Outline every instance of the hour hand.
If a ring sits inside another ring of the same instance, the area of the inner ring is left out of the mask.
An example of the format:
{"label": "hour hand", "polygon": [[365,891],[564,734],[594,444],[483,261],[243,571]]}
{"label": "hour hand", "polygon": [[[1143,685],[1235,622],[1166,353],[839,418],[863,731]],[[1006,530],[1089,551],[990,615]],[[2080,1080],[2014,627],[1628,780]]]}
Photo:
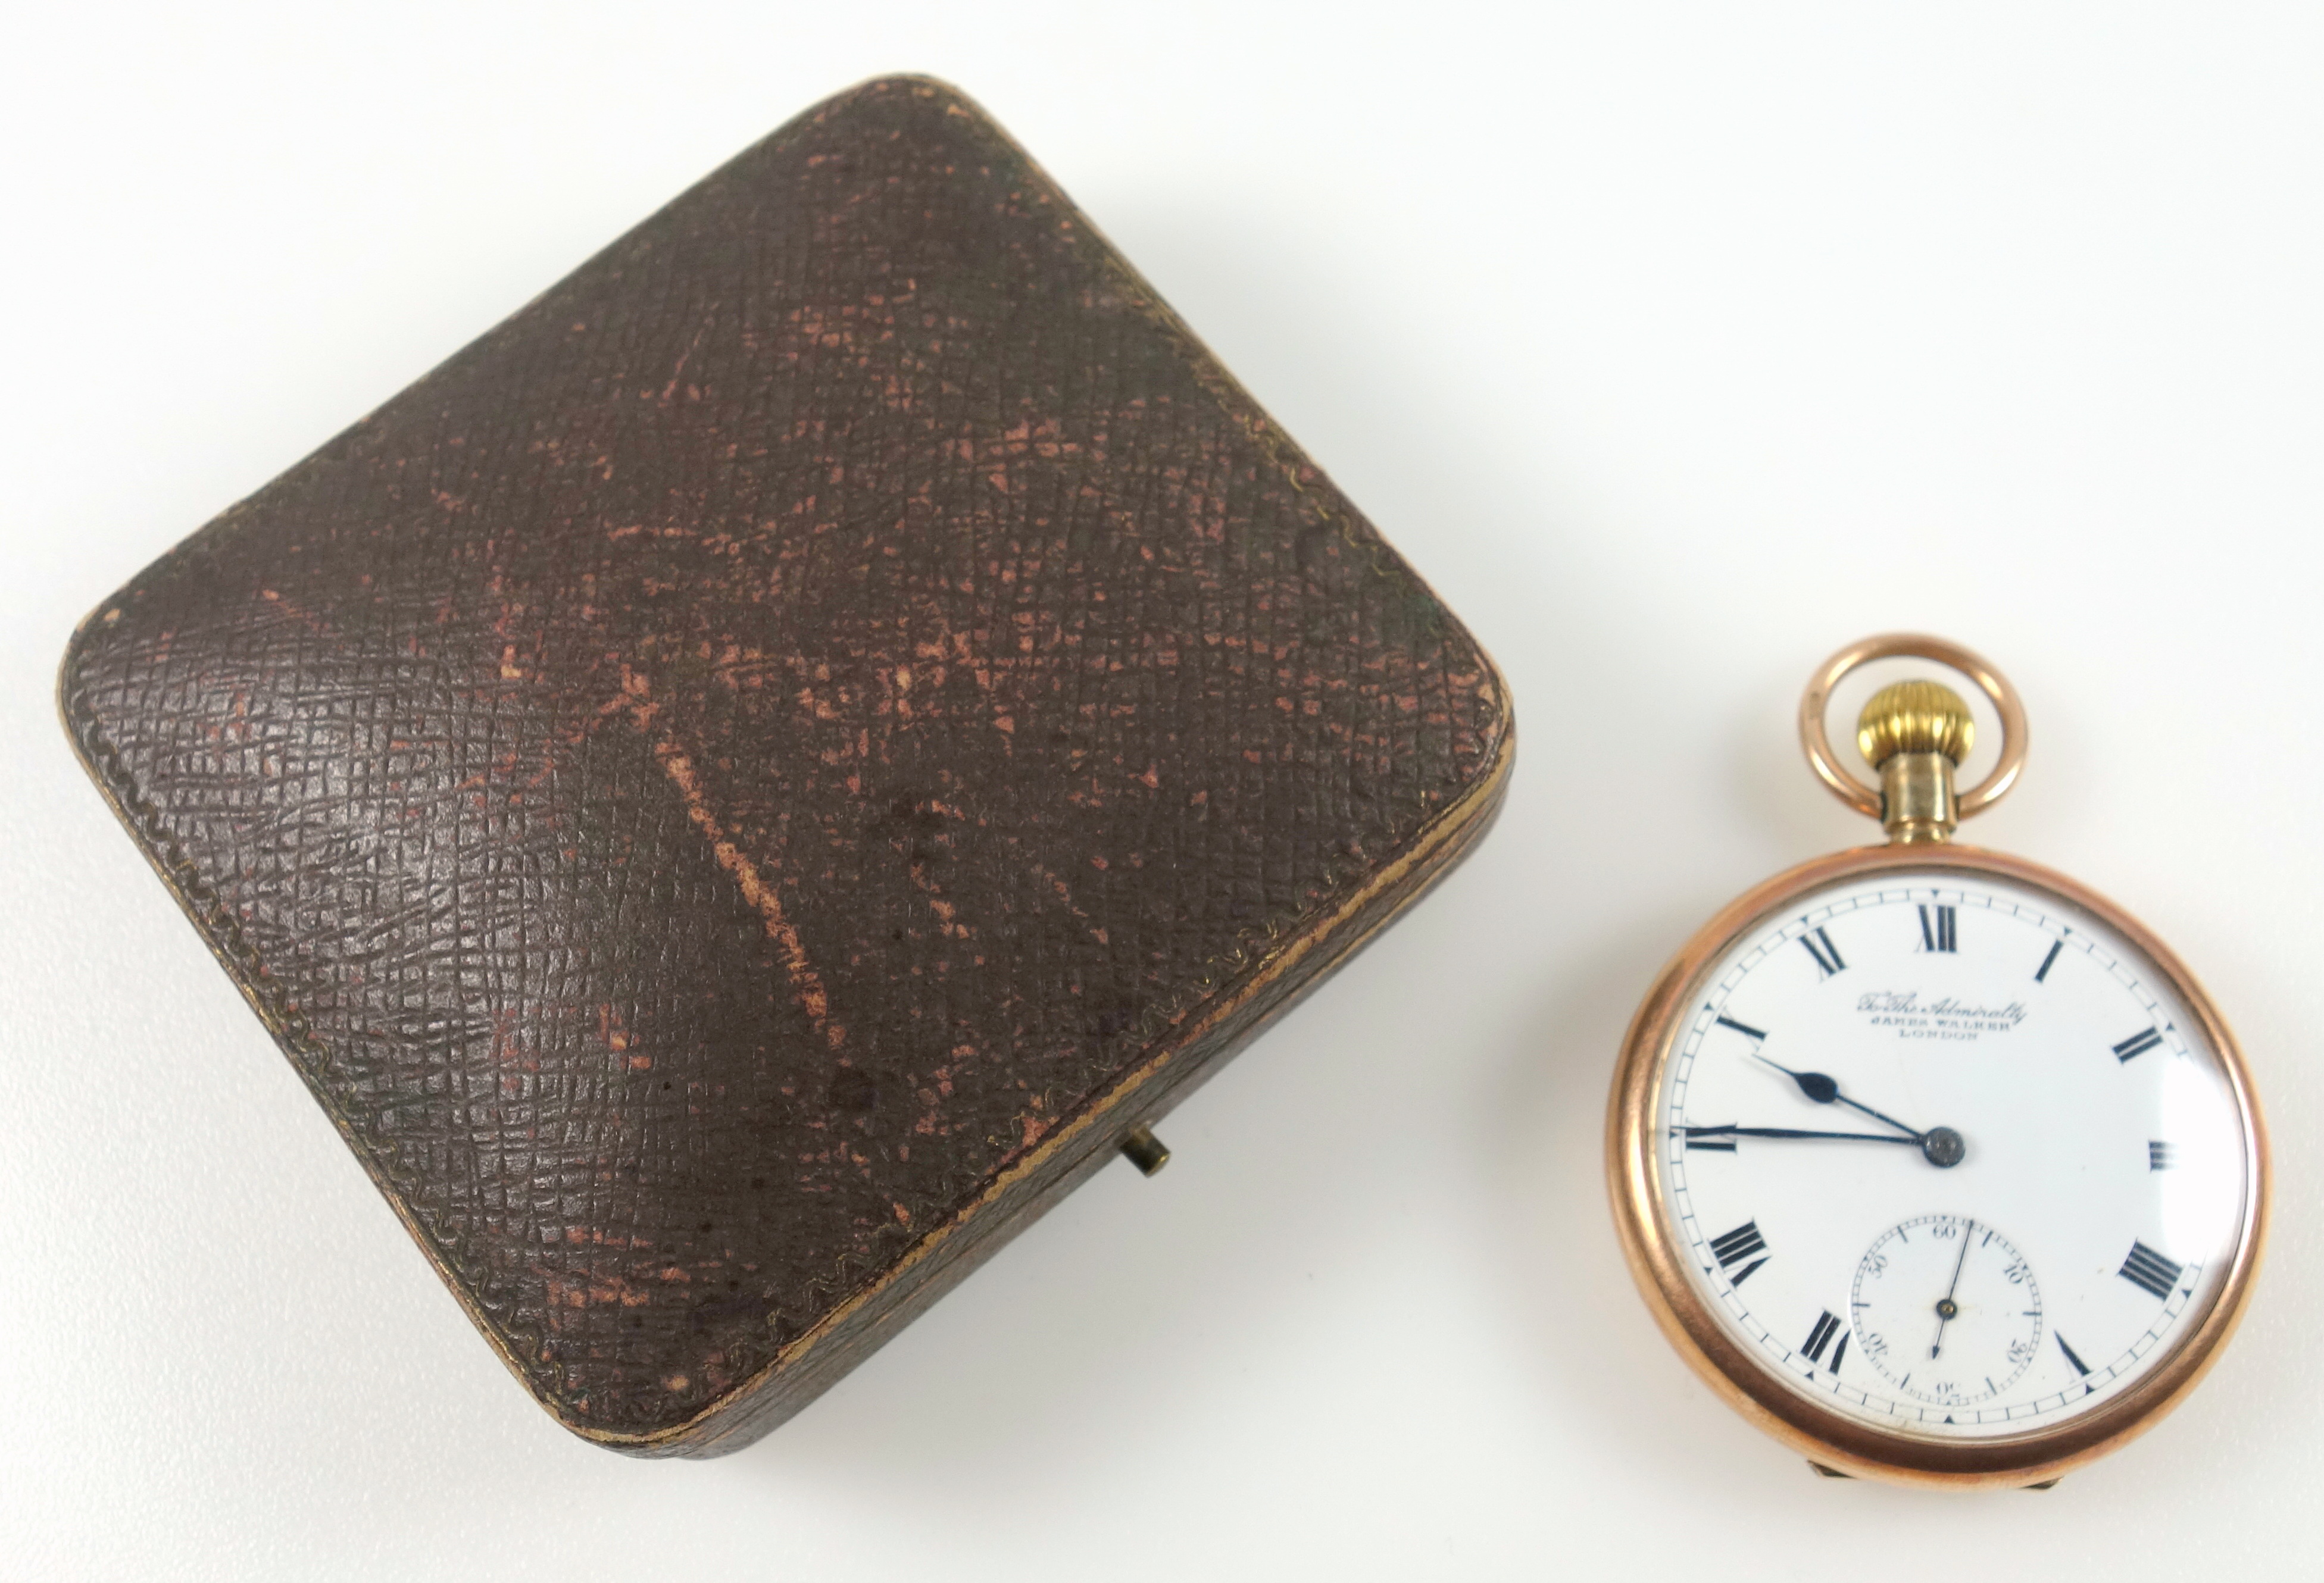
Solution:
{"label": "hour hand", "polygon": [[1793,1079],[1803,1095],[1812,1101],[1820,1104],[1840,1103],[1908,1134],[1911,1141],[1920,1141],[1924,1136],[1921,1131],[1841,1094],[1836,1081],[1828,1075],[1819,1072],[1795,1071],[1773,1061],[1754,1049],[1751,1053],[1754,1059]]}

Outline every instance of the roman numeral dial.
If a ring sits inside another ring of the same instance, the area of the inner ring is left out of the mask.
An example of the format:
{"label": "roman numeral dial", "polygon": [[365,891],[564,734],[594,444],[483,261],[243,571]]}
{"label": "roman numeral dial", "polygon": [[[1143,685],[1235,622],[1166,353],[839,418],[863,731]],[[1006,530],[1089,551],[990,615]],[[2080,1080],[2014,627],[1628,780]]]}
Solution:
{"label": "roman numeral dial", "polygon": [[2239,1212],[2253,1191],[2232,1073],[2218,1057],[2209,1012],[2101,912],[2024,883],[1988,880],[1950,853],[1932,853],[1768,906],[1665,990],[1647,1127],[1630,1135],[1648,1192],[1661,1194],[1659,1270],[1692,1295],[1684,1323],[1716,1327],[1739,1358],[1852,1422],[1963,1445],[2038,1434],[2126,1400],[2201,1328],[2234,1271]]}

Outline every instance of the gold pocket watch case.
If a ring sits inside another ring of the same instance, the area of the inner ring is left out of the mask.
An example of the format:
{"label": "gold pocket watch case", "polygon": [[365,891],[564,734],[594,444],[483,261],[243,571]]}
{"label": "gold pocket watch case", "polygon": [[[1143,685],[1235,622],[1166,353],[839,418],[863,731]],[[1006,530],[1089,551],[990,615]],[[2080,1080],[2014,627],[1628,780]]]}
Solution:
{"label": "gold pocket watch case", "polygon": [[[1954,827],[2010,790],[2024,764],[2026,719],[2015,689],[1976,654],[1936,638],[1896,634],[1854,644],[1821,667],[1802,700],[1801,732],[1813,770],[1843,801],[1884,823],[1888,843],[1822,856],[1771,878],[1721,909],[1673,959],[1648,992],[1626,1036],[1610,1099],[1607,1163],[1616,1224],[1639,1291],[1679,1353],[1739,1412],[1829,1473],[1957,1487],[2043,1486],[2148,1429],[2200,1380],[2240,1319],[2261,1256],[2270,1181],[2264,1131],[2241,1054],[2218,1009],[2173,953],[2121,908],[2063,875],[2021,859],[1953,842]],[[1858,743],[1880,787],[1855,778],[1832,750],[1823,720],[1835,686],[1859,666],[1893,656],[1928,659],[1973,681],[2000,717],[2001,754],[1980,785],[1957,793],[1953,776],[1973,744],[1972,715],[1950,688],[1916,679],[1876,693],[1858,720]]]}

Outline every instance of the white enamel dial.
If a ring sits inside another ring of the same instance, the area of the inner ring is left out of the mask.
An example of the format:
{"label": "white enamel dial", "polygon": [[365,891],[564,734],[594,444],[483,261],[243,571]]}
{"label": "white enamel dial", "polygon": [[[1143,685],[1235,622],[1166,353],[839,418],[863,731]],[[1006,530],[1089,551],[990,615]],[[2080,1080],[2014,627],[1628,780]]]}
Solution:
{"label": "white enamel dial", "polygon": [[2126,941],[2070,900],[2023,881],[1934,869],[1886,871],[1812,891],[1729,947],[1702,975],[1665,1065],[1655,1121],[1665,1218],[1689,1277],[1711,1314],[1763,1370],[1824,1406],[1890,1431],[1954,1440],[2017,1435],[2067,1422],[2122,1394],[2202,1316],[2232,1263],[2255,1168],[2225,1068],[2160,971]]}

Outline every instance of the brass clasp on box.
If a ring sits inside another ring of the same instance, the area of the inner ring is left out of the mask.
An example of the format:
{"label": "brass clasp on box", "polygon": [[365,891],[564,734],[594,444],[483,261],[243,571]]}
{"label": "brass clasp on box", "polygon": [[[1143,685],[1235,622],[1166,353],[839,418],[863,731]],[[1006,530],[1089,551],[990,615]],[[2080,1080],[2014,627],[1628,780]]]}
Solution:
{"label": "brass clasp on box", "polygon": [[[1892,634],[1862,640],[1835,654],[1816,672],[1802,698],[1800,725],[1803,746],[1817,777],[1847,805],[1882,822],[1892,843],[1942,842],[1950,839],[1959,822],[1993,805],[2014,786],[2024,766],[2027,738],[2025,713],[2016,691],[1989,663],[1958,644],[1926,635]],[[1996,766],[1976,787],[1957,794],[1953,777],[1974,746],[1975,728],[1968,707],[1959,695],[1936,681],[1909,680],[1883,688],[1866,704],[1858,721],[1858,747],[1881,778],[1877,790],[1846,769],[1833,751],[1824,720],[1832,692],[1844,676],[1871,660],[1898,657],[1924,658],[1973,680],[1999,714],[2003,739]]]}
{"label": "brass clasp on box", "polygon": [[1147,1126],[1140,1125],[1124,1137],[1120,1145],[1120,1151],[1148,1177],[1155,1176],[1169,1161],[1170,1152]]}

